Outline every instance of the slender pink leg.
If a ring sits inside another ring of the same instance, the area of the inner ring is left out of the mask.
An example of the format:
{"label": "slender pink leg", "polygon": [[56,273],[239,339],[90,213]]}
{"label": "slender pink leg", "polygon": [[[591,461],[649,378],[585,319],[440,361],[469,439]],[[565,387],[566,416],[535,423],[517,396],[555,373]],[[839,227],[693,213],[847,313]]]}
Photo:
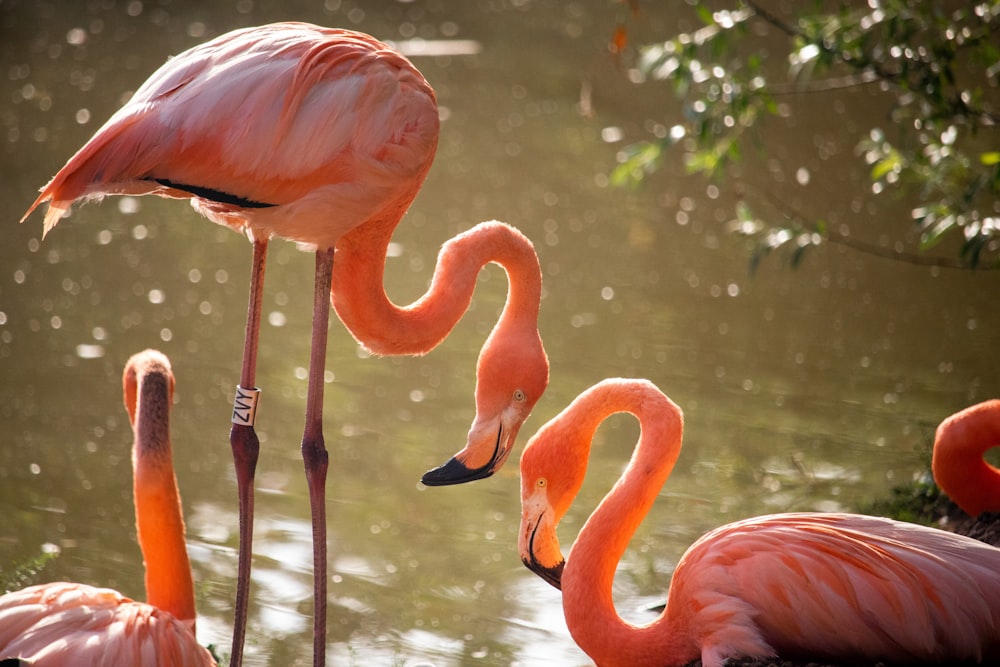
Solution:
{"label": "slender pink leg", "polygon": [[239,516],[239,551],[233,637],[230,667],[239,667],[242,663],[248,608],[251,567],[253,524],[253,490],[255,470],[259,451],[259,441],[253,426],[258,390],[255,386],[255,373],[260,324],[265,264],[268,240],[254,240],[249,303],[241,377],[235,399],[230,437],[238,488]]}
{"label": "slender pink leg", "polygon": [[304,433],[301,447],[310,498],[313,537],[314,571],[314,667],[324,667],[326,663],[327,545],[325,501],[325,487],[328,465],[328,453],[325,446],[322,430],[322,417],[327,334],[334,249],[317,251],[312,341],[307,394],[307,402]]}

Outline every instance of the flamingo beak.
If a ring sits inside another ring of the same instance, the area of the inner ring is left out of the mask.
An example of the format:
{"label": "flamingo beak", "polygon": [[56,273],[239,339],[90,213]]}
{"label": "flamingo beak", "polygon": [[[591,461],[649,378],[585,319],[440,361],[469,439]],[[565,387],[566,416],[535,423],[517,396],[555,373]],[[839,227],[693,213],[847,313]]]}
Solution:
{"label": "flamingo beak", "polygon": [[561,589],[561,577],[565,565],[565,561],[560,561],[555,567],[546,567],[541,565],[536,562],[523,559],[524,564],[531,570],[540,576],[544,580],[560,591]]}
{"label": "flamingo beak", "polygon": [[[428,471],[422,476],[421,481],[425,486],[441,486],[465,483],[489,477],[501,467],[510,455],[520,422],[506,428],[502,419],[497,418],[493,424],[487,424],[481,427],[473,426],[466,447],[444,464]],[[475,460],[483,460],[483,463],[476,465]]]}
{"label": "flamingo beak", "polygon": [[471,469],[467,467],[456,457],[452,457],[444,464],[428,471],[422,476],[421,483],[427,486],[442,486],[460,484],[486,478],[492,475],[495,468],[490,467],[489,465]]}
{"label": "flamingo beak", "polygon": [[561,590],[561,579],[566,560],[560,556],[555,565],[548,566],[543,564],[536,553],[536,538],[544,515],[539,515],[527,536],[526,544],[521,557],[523,564],[529,569],[555,588]]}

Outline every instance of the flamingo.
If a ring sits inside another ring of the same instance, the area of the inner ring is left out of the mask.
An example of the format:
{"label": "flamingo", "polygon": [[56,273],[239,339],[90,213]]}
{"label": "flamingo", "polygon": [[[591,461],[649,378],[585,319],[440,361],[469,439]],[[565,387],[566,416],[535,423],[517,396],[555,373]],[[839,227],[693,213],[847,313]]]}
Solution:
{"label": "flamingo", "polygon": [[272,235],[316,249],[313,327],[302,450],[310,498],[314,548],[314,663],[325,664],[326,600],[326,534],[325,493],[328,459],[322,432],[323,383],[330,299],[358,342],[379,354],[423,354],[439,344],[467,308],[480,267],[492,260],[502,264],[511,279],[507,303],[477,362],[476,415],[466,446],[444,465],[427,473],[423,481],[430,486],[462,482],[489,476],[505,462],[519,428],[548,384],[548,363],[537,329],[542,274],[532,244],[512,227],[496,222],[484,223],[443,245],[429,293],[403,309],[390,302],[382,287],[385,246],[422,184],[437,148],[439,121],[435,93],[419,71],[397,51],[366,34],[299,23],[280,23],[233,31],[182,53],[161,66],[49,182],[22,219],[47,201],[43,238],[75,201],[124,194],[187,198],[204,217],[248,236],[253,246],[248,312],[240,381],[236,389],[230,437],[237,480],[240,522],[232,665],[241,665],[249,594],[253,523],[253,482],[260,444],[253,428],[259,394],[255,377],[266,252]]}
{"label": "flamingo", "polygon": [[35,667],[119,665],[204,666],[216,664],[208,650],[199,645],[195,637],[195,601],[191,570],[184,539],[185,525],[172,460],[169,419],[175,381],[168,358],[156,350],[146,350],[130,357],[123,373],[124,402],[134,434],[132,450],[134,495],[137,534],[145,565],[145,586],[148,603],[136,602],[114,590],[63,581],[33,586],[0,597],[0,657],[25,659]]}
{"label": "flamingo", "polygon": [[[995,659],[1000,649],[1000,549],[949,532],[888,519],[842,513],[793,513],[762,516],[724,525],[699,538],[680,559],[673,574],[665,609],[655,621],[641,627],[624,622],[615,610],[611,592],[616,565],[671,472],[681,449],[683,421],[681,409],[647,380],[608,379],[587,389],[529,440],[520,459],[522,512],[518,546],[524,564],[562,591],[566,624],[576,643],[601,667],[683,665],[700,658],[704,667],[721,667],[729,657],[802,657],[837,660],[878,659],[902,663]],[[603,420],[618,411],[636,415],[642,428],[640,438],[625,472],[584,525],[564,561],[555,530],[583,483],[593,435]]]}
{"label": "flamingo", "polygon": [[985,512],[1000,512],[1000,470],[985,461],[982,456],[987,450],[1000,445],[1000,400],[994,399],[977,404],[949,416],[937,428],[932,458],[932,471],[936,483],[963,511],[974,518]]}

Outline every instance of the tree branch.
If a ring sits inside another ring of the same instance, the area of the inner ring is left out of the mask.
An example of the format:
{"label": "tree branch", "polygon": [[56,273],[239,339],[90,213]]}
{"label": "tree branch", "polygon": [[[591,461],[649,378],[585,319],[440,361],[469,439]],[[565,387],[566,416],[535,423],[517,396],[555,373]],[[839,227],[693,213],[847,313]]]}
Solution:
{"label": "tree branch", "polygon": [[[812,231],[821,235],[825,241],[837,244],[869,255],[915,265],[930,266],[952,269],[967,269],[972,268],[969,263],[959,259],[921,254],[903,251],[898,251],[852,237],[829,229],[821,231],[819,227],[787,203],[769,191],[755,188],[760,196],[771,204],[789,223]],[[978,265],[976,270],[994,270],[1000,267],[993,265]]]}
{"label": "tree branch", "polygon": [[[919,86],[903,85],[908,82],[901,73],[890,71],[877,61],[858,62],[842,51],[834,48],[806,33],[790,25],[774,14],[765,9],[755,0],[742,0],[756,15],[788,36],[802,39],[815,46],[831,57],[858,72],[863,76],[868,73],[898,88],[904,89],[909,92],[923,95]],[[1000,126],[1000,115],[985,109],[972,107],[962,99],[961,94],[955,94],[947,101],[953,113],[960,113],[971,118],[978,118],[984,126]]]}

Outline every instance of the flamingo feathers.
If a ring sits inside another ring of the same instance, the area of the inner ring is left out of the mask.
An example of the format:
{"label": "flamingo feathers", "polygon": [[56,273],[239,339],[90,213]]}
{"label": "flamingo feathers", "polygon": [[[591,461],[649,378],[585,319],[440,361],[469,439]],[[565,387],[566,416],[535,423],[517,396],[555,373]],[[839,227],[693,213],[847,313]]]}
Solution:
{"label": "flamingo feathers", "polygon": [[0,657],[28,656],[33,667],[100,667],[104,665],[142,665],[146,667],[167,667],[216,664],[207,649],[197,644],[188,626],[169,613],[147,604],[137,602],[111,589],[90,587],[67,582],[32,586],[9,594],[0,599]]}
{"label": "flamingo feathers", "polygon": [[[234,32],[185,52],[182,66],[160,68],[50,181],[24,217],[48,200],[43,233],[49,232],[75,200],[98,198],[110,194],[152,194],[193,199],[194,207],[215,222],[329,249],[339,237],[401,200],[410,201],[429,167],[436,147],[439,121],[432,88],[402,57],[366,34],[288,23]],[[248,48],[244,35],[253,29],[255,42]],[[337,212],[319,204],[336,199]],[[198,196],[213,191],[226,197]]]}
{"label": "flamingo feathers", "polygon": [[[793,513],[752,518],[711,531],[692,545],[676,568],[668,599],[707,598],[710,602],[698,611],[703,620],[701,644],[717,644],[727,656],[766,655],[843,658],[848,651],[858,656],[905,661],[983,659],[984,637],[997,637],[1000,630],[1000,605],[989,605],[1000,593],[994,574],[1000,566],[1000,551],[948,533],[880,518],[841,514]],[[723,639],[733,628],[743,626],[743,643]],[[993,650],[1000,648],[994,639]]]}
{"label": "flamingo feathers", "polygon": [[144,559],[147,603],[137,602],[113,590],[66,582],[41,584],[0,596],[0,658],[21,657],[36,667],[123,665],[164,666],[207,666],[216,664],[209,652],[197,642],[195,635],[195,610],[192,577],[184,539],[184,524],[172,462],[169,422],[174,379],[168,358],[153,349],[133,355],[125,365],[122,381],[124,403],[134,435],[132,453],[137,535]]}

